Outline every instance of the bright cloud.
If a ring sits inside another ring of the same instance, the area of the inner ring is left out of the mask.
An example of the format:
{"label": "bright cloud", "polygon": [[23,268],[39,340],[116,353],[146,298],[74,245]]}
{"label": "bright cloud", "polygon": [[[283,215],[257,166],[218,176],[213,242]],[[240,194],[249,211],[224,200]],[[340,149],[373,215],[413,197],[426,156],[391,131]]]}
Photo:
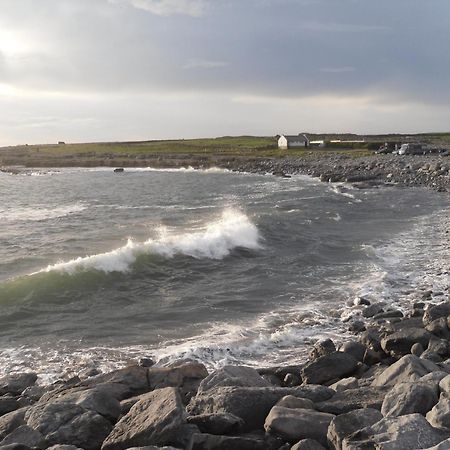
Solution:
{"label": "bright cloud", "polygon": [[184,15],[195,17],[199,17],[203,15],[205,11],[205,0],[110,0],[110,2],[115,3],[120,2],[129,4],[138,9],[144,10],[156,15],[167,16],[175,14]]}

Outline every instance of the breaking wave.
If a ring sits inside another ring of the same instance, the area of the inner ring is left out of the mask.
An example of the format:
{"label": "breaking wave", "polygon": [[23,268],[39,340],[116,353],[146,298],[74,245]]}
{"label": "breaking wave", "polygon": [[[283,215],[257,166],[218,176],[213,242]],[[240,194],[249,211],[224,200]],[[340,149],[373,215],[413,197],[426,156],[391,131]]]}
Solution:
{"label": "breaking wave", "polygon": [[222,259],[230,254],[233,249],[240,247],[255,250],[260,248],[259,242],[260,236],[257,228],[244,213],[236,210],[229,209],[224,211],[219,219],[209,223],[200,230],[178,234],[169,232],[164,228],[160,228],[158,237],[154,239],[151,238],[144,242],[139,242],[129,239],[126,245],[115,250],[109,252],[78,258],[72,260],[51,265],[39,272],[46,272],[57,271],[71,274],[92,269],[105,272],[128,272],[139,256],[147,254],[155,254],[170,258],[176,255],[184,255],[199,259],[203,258]]}

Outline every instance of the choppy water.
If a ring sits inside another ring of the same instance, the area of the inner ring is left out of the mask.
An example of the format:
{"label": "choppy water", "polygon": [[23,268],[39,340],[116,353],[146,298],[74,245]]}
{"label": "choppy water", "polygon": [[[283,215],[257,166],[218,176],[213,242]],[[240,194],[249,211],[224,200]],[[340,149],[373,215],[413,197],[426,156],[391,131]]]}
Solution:
{"label": "choppy water", "polygon": [[4,371],[34,369],[51,377],[73,372],[94,364],[106,370],[138,357],[149,355],[162,360],[194,356],[215,366],[232,361],[255,365],[270,365],[301,360],[310,342],[327,335],[339,338],[346,331],[340,315],[346,314],[345,302],[359,294],[399,304],[416,287],[433,287],[436,291],[448,289],[448,263],[450,259],[447,229],[450,205],[448,196],[419,189],[354,189],[349,186],[329,185],[301,176],[285,179],[269,176],[229,173],[218,170],[205,171],[131,169],[122,174],[114,174],[111,169],[64,169],[60,171],[39,171],[26,175],[0,175],[0,368]]}

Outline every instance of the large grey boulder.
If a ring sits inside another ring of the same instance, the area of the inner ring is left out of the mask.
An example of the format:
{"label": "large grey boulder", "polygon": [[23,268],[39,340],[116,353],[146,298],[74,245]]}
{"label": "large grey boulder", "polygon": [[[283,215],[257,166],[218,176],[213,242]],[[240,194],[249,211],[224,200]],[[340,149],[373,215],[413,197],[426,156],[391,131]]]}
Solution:
{"label": "large grey boulder", "polygon": [[435,446],[427,448],[427,449],[424,450],[449,450],[450,448],[450,438],[441,442]]}
{"label": "large grey boulder", "polygon": [[187,419],[187,423],[196,425],[202,433],[219,435],[238,434],[244,426],[244,421],[239,417],[226,413],[219,413],[215,414],[208,414],[193,416],[189,416]]}
{"label": "large grey boulder", "polygon": [[344,377],[354,372],[358,366],[358,362],[350,354],[341,352],[336,352],[331,354],[320,357],[306,365],[301,372],[302,378],[305,383],[312,384],[322,384],[326,382]]}
{"label": "large grey boulder", "polygon": [[326,339],[322,339],[316,342],[313,347],[309,355],[310,359],[316,359],[323,356],[329,355],[337,351],[334,343],[331,339],[327,338]]}
{"label": "large grey boulder", "polygon": [[27,387],[34,385],[37,379],[37,374],[33,372],[29,372],[27,373],[23,373],[8,375],[0,378],[0,396],[8,393],[14,395],[18,395],[22,393]]}
{"label": "large grey boulder", "polygon": [[303,439],[291,447],[291,450],[326,450],[325,447],[315,440],[311,439]]}
{"label": "large grey boulder", "polygon": [[78,446],[86,450],[97,450],[110,431],[112,427],[109,421],[95,412],[89,411],[78,405],[66,403],[49,403],[35,405],[25,413],[26,424],[33,429],[38,431],[42,434],[49,445],[60,444],[69,444]]}
{"label": "large grey boulder", "polygon": [[0,445],[19,444],[28,445],[26,446],[44,449],[48,448],[46,442],[42,434],[26,425],[22,425],[17,428],[0,442]]}
{"label": "large grey boulder", "polygon": [[438,391],[437,386],[430,383],[422,382],[407,382],[395,385],[387,394],[384,399],[382,406],[381,411],[384,416],[399,416],[416,413],[424,415],[433,408],[438,401]]}
{"label": "large grey boulder", "polygon": [[330,385],[330,389],[331,388],[338,392],[343,391],[349,389],[354,389],[358,388],[358,382],[357,378],[353,377],[348,377],[350,378],[344,378]]}
{"label": "large grey boulder", "polygon": [[438,305],[430,306],[425,312],[423,316],[423,322],[424,326],[426,326],[435,320],[441,318],[447,318],[450,314],[450,303],[445,302]]}
{"label": "large grey boulder", "polygon": [[356,432],[343,440],[343,450],[356,450],[367,449],[388,450],[423,449],[435,445],[446,438],[445,434],[432,427],[422,415],[418,414],[411,414],[398,417],[388,417],[381,420],[370,426]]}
{"label": "large grey boulder", "polygon": [[379,375],[375,378],[372,384],[374,386],[392,386],[401,382],[409,382],[416,381],[428,373],[435,371],[441,371],[442,369],[431,361],[421,359],[414,355],[406,355],[387,368]]}
{"label": "large grey boulder", "polygon": [[322,402],[317,402],[315,405],[317,410],[337,415],[344,414],[357,409],[370,408],[380,410],[385,396],[390,389],[387,387],[363,387],[355,389],[350,389],[338,392],[330,399]]}
{"label": "large grey boulder", "polygon": [[367,351],[368,350],[366,346],[359,342],[355,341],[346,341],[339,349],[339,351],[350,354],[352,356],[358,361],[362,362]]}
{"label": "large grey boulder", "polygon": [[269,436],[255,435],[229,436],[224,436],[198,433],[193,436],[189,446],[187,448],[190,450],[278,450],[281,443]]}
{"label": "large grey boulder", "polygon": [[0,416],[1,416],[8,413],[18,409],[22,406],[20,404],[18,401],[15,397],[12,397],[9,395],[1,397],[0,398]]}
{"label": "large grey boulder", "polygon": [[328,426],[335,416],[331,414],[323,413],[308,409],[295,409],[278,406],[274,406],[271,410],[265,421],[264,427],[267,432],[273,435],[278,436],[289,442],[294,443],[302,439],[312,439],[316,440],[322,444],[326,445]]}
{"label": "large grey boulder", "polygon": [[431,425],[437,428],[441,428],[450,429],[450,399],[445,395],[441,393],[439,400],[435,406],[426,414],[426,418]]}
{"label": "large grey boulder", "polygon": [[448,323],[447,318],[443,317],[441,317],[429,323],[425,326],[425,329],[434,335],[441,338],[448,339],[450,338],[450,331],[448,327]]}
{"label": "large grey boulder", "polygon": [[291,395],[287,395],[279,400],[276,404],[276,406],[282,406],[288,408],[299,409],[297,408],[304,409],[315,409],[314,403],[311,400],[304,398],[295,397]]}
{"label": "large grey boulder", "polygon": [[382,414],[377,410],[369,408],[361,409],[354,410],[348,413],[337,416],[330,423],[327,434],[328,442],[331,448],[335,450],[342,450],[343,440],[355,432],[374,424],[383,418]]}
{"label": "large grey boulder", "polygon": [[450,374],[448,374],[448,375],[441,379],[439,383],[439,388],[441,392],[445,394],[450,398]]}
{"label": "large grey boulder", "polygon": [[25,425],[25,414],[30,407],[24,407],[4,415],[0,417],[0,440],[2,440],[9,434],[21,425]]}
{"label": "large grey boulder", "polygon": [[145,395],[130,409],[129,413],[118,422],[103,443],[102,450],[123,450],[133,446],[156,445],[172,445],[178,443],[178,435],[182,429],[185,422],[186,416],[180,395],[177,389],[171,387],[156,390]]}
{"label": "large grey boulder", "polygon": [[255,369],[243,366],[226,366],[213,372],[201,381],[198,392],[203,392],[217,386],[237,386],[260,387],[269,387],[270,383],[263,378]]}
{"label": "large grey boulder", "polygon": [[244,431],[250,431],[262,428],[264,421],[270,410],[281,398],[287,395],[303,398],[316,402],[330,398],[336,392],[328,387],[311,385],[300,387],[291,388],[271,387],[267,388],[261,387],[217,387],[201,393],[192,399],[187,408],[188,412],[192,415],[206,414],[227,413],[232,414],[243,419],[245,423]]}
{"label": "large grey boulder", "polygon": [[412,346],[416,343],[420,343],[424,349],[427,347],[431,337],[430,333],[422,328],[407,328],[393,333],[385,337],[381,341],[381,346],[384,351],[394,357],[400,357],[409,354]]}

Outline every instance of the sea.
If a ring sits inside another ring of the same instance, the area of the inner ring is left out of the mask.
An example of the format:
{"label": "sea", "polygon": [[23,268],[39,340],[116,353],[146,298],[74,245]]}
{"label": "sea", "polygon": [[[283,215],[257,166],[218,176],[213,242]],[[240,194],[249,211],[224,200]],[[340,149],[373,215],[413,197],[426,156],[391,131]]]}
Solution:
{"label": "sea", "polygon": [[350,306],[359,297],[385,302],[388,306],[407,311],[424,290],[433,290],[433,302],[445,301],[449,292],[449,240],[450,196],[422,188],[376,187],[361,190],[346,184],[328,184],[306,176],[278,177],[272,175],[239,173],[220,170],[130,168],[119,174],[110,168],[27,169],[16,174],[0,173],[0,374],[36,370],[42,382],[50,382],[92,369],[106,372],[148,357],[160,365],[187,359],[199,360],[211,368],[234,364],[262,367],[304,362],[313,343],[328,336],[338,343],[348,336],[348,321],[358,317],[358,309]]}

